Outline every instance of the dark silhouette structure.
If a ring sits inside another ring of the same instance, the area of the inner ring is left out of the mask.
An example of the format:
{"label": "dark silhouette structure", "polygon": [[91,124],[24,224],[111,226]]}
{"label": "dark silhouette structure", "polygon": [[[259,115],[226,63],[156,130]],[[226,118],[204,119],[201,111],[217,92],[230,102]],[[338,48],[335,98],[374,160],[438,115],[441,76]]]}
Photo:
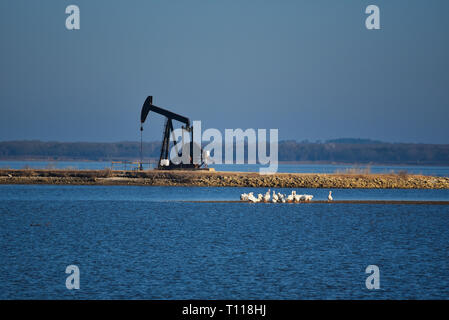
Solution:
{"label": "dark silhouette structure", "polygon": [[[199,161],[194,161],[193,127],[191,127],[190,120],[186,117],[154,105],[153,104],[153,96],[148,96],[143,104],[141,112],[141,133],[143,130],[143,125],[150,111],[157,113],[166,117],[160,154],[158,165],[158,170],[189,169],[200,169],[204,163],[202,157],[202,150],[200,146],[194,146],[199,148]],[[184,145],[184,135],[179,149],[178,144],[181,143],[176,143],[174,135],[173,120],[183,123],[182,130],[191,136],[190,137],[189,155],[183,155],[182,153]],[[177,153],[179,160],[184,159],[184,161],[178,161],[181,163],[173,163],[169,156],[170,148],[170,135],[173,134],[173,143]],[[186,164],[185,157],[189,157]]]}

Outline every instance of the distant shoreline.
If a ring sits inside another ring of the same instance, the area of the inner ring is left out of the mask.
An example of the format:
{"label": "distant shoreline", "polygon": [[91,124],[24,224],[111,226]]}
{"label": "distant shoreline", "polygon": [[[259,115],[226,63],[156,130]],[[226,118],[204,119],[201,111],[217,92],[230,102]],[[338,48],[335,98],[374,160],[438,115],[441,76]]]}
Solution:
{"label": "distant shoreline", "polygon": [[[367,165],[449,166],[449,144],[396,143],[383,142],[366,139],[343,138],[319,142],[284,140],[278,142],[278,155],[277,159],[280,163],[305,164]],[[32,141],[24,140],[20,141],[0,141],[0,160],[8,161],[87,161],[137,160],[141,158],[141,146],[143,150],[143,157],[155,163],[159,160],[161,143],[156,141],[143,142],[142,146],[139,142],[80,142]],[[236,153],[236,144],[232,153]],[[222,149],[222,157],[226,150]],[[248,148],[247,144],[244,148]]]}
{"label": "distant shoreline", "polygon": [[60,185],[127,185],[150,186],[178,186],[221,187],[258,187],[281,188],[343,188],[350,189],[354,188],[371,189],[449,189],[449,178],[419,175],[399,174],[342,173],[328,174],[302,173],[278,173],[271,175],[262,175],[251,172],[226,172],[204,171],[161,171],[157,170],[139,171],[85,170],[43,169],[24,169],[20,170],[10,169],[0,169],[0,184],[37,184]]}

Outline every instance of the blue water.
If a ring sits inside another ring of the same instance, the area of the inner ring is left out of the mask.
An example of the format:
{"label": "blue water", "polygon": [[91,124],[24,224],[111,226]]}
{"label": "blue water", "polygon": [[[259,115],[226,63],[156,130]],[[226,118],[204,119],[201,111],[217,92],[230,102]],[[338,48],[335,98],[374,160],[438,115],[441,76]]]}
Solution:
{"label": "blue water", "polygon": [[[414,299],[449,298],[449,207],[436,205],[298,204],[193,203],[175,200],[235,200],[246,188],[214,188],[107,186],[68,186],[0,185],[0,298],[67,299],[296,299],[334,298],[357,299]],[[404,199],[449,200],[449,190],[346,190],[334,189],[335,199]],[[365,268],[372,264],[379,265],[381,290],[370,291],[365,288]],[[67,291],[65,268],[73,263],[80,268],[80,290]],[[316,199],[325,199],[328,190],[304,189],[297,192],[314,194]]]}
{"label": "blue water", "polygon": [[[101,161],[10,161],[0,160],[0,168],[20,169],[27,168],[43,169],[47,168],[66,169],[64,168],[77,169],[92,169],[99,170],[111,167],[111,162]],[[344,172],[348,170],[356,168],[362,170],[367,168],[367,166],[347,165],[323,164],[279,164],[277,171],[281,173],[327,173]],[[403,171],[413,174],[418,174],[449,177],[449,166],[389,166],[373,165],[368,167],[371,173],[397,173]],[[246,164],[226,164],[216,165],[209,165],[218,171],[258,172],[259,169],[266,166]],[[154,168],[154,164],[145,164],[145,169],[150,169]],[[116,164],[115,168],[124,170],[124,166]],[[130,169],[130,165],[127,165],[127,169]]]}

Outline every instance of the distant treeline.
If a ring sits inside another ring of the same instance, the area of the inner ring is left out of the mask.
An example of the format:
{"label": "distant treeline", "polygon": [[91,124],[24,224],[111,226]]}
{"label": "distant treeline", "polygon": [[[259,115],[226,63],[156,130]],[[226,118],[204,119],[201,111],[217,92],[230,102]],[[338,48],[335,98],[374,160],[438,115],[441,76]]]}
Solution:
{"label": "distant treeline", "polygon": [[[405,164],[428,165],[449,165],[449,145],[423,144],[397,143],[388,143],[370,140],[354,139],[337,139],[324,142],[314,142],[280,141],[279,146],[279,161],[304,162],[315,162],[361,164]],[[85,142],[53,142],[31,141],[6,141],[0,143],[0,159],[7,160],[33,159],[64,160],[135,160],[140,158],[140,142],[132,142],[99,143]],[[160,142],[145,142],[143,146],[144,159],[152,158],[158,160],[160,149]]]}

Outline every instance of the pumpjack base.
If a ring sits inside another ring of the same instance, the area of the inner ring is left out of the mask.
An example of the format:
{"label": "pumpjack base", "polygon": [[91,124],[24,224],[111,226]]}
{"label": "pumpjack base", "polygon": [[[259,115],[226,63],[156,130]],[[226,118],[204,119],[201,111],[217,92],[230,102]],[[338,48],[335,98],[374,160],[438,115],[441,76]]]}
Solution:
{"label": "pumpjack base", "polygon": [[207,168],[199,166],[201,165],[189,164],[185,164],[177,165],[171,164],[168,166],[159,166],[158,165],[157,170],[163,170],[167,171],[174,170],[179,170],[198,171],[216,171],[212,168]]}

